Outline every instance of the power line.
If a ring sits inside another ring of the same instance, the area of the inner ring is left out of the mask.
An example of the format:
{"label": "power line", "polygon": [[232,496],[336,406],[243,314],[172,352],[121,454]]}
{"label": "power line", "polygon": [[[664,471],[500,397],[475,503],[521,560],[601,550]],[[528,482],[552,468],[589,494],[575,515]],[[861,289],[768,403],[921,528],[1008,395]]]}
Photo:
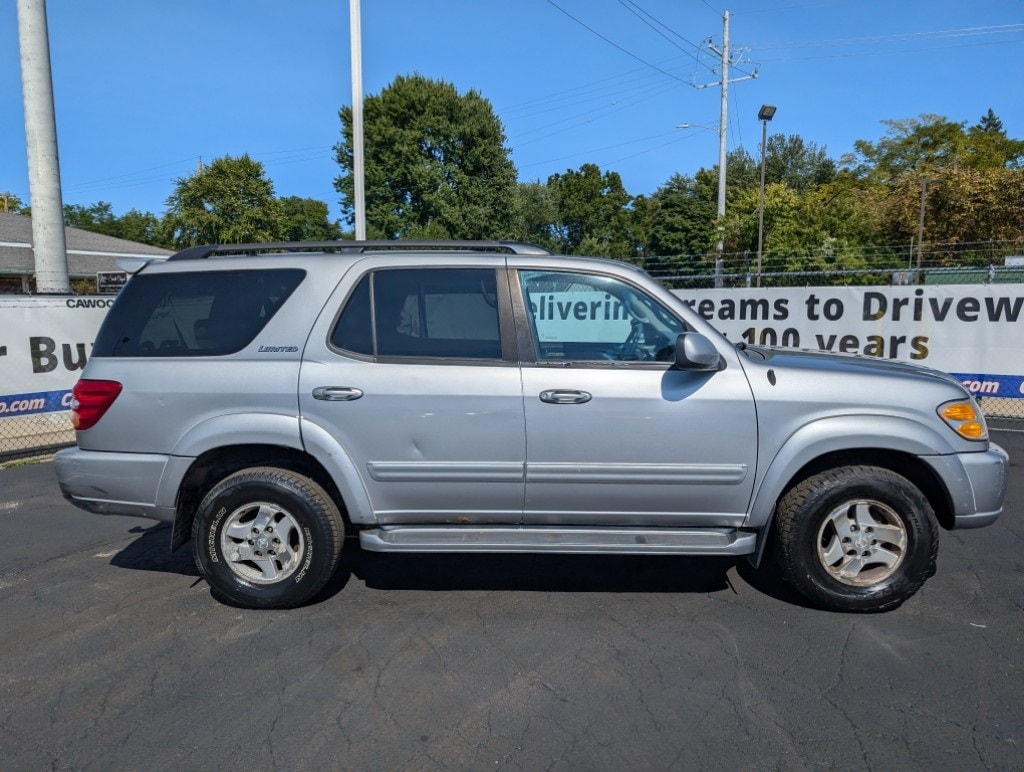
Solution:
{"label": "power line", "polygon": [[692,58],[699,64],[700,62],[697,56],[690,51],[680,46],[648,20],[645,16],[681,40],[694,49],[699,50],[700,46],[687,39],[673,30],[637,4],[631,0],[617,0],[622,6],[672,45],[685,53]]}
{"label": "power line", "polygon": [[659,67],[626,49],[595,30],[584,22],[556,4],[553,0],[545,0],[551,5],[565,15],[607,43],[623,53],[640,62],[646,66],[659,72],[668,77],[681,82],[686,82],[677,76]]}
{"label": "power line", "polygon": [[914,53],[986,46],[1003,45],[1019,45],[1024,41],[1018,40],[1004,40],[1000,41],[992,41],[912,48],[897,49],[881,51],[877,50],[814,55],[807,56],[773,57],[759,58],[759,62],[811,61],[816,60],[850,58],[872,56],[896,56]]}
{"label": "power line", "polygon": [[759,44],[755,46],[760,50],[824,47],[848,45],[911,41],[949,37],[957,37],[1024,32],[1024,23],[995,25],[920,32],[898,33],[883,35],[803,41],[795,41],[779,43]]}

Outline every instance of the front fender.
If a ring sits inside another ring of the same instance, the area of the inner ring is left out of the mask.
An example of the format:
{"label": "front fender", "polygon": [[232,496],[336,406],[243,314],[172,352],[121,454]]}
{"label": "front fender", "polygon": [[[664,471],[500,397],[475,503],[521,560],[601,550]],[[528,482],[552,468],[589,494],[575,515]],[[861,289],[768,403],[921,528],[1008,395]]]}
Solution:
{"label": "front fender", "polygon": [[754,528],[762,528],[769,523],[778,500],[794,476],[805,466],[820,457],[834,452],[865,450],[888,450],[919,457],[952,454],[956,451],[948,439],[929,426],[911,419],[895,416],[845,415],[820,419],[804,425],[792,434],[775,453],[755,484],[754,498],[745,525]]}

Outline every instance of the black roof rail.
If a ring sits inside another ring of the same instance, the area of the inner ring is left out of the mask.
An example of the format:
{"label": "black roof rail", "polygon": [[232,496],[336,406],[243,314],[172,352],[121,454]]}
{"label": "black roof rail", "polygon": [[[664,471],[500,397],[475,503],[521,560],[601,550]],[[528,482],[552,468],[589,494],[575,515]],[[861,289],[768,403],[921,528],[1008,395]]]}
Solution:
{"label": "black roof rail", "polygon": [[549,255],[553,253],[544,248],[527,242],[513,241],[459,240],[440,241],[422,240],[375,240],[371,241],[338,240],[332,241],[275,242],[235,244],[211,244],[188,247],[170,256],[168,260],[204,259],[215,254],[249,254],[273,252],[325,251],[362,253],[371,250],[412,250],[416,249],[460,251],[477,250],[503,251],[518,255]]}

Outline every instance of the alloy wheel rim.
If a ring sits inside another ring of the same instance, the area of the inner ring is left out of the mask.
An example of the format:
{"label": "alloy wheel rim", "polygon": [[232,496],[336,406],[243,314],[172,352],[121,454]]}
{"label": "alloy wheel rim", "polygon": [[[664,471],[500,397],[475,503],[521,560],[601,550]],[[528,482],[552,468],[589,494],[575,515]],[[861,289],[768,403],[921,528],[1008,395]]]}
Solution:
{"label": "alloy wheel rim", "polygon": [[292,575],[300,566],[307,549],[305,537],[292,515],[278,505],[267,502],[250,502],[236,509],[227,517],[220,536],[221,553],[234,574],[244,581],[255,584],[268,585],[280,582]]}
{"label": "alloy wheel rim", "polygon": [[895,510],[880,501],[868,499],[854,499],[835,507],[824,520],[818,531],[816,549],[819,562],[831,577],[844,584],[856,587],[867,587],[886,581],[899,569],[906,555],[908,536],[906,527]]}

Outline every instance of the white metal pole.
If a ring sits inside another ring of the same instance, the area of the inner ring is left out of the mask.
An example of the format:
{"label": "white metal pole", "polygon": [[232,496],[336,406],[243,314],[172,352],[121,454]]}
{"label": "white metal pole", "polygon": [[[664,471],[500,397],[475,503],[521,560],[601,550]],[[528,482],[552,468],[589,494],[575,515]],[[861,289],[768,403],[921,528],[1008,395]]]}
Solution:
{"label": "white metal pole", "polygon": [[[723,15],[723,37],[721,91],[721,107],[719,127],[719,171],[717,211],[720,226],[726,210],[726,174],[727,152],[727,129],[729,66],[729,12],[725,11]],[[718,256],[722,257],[724,246],[722,231],[720,229],[717,247]]]}
{"label": "white metal pole", "polygon": [[33,251],[35,263],[36,291],[40,293],[68,293],[70,289],[63,218],[61,189],[45,0],[17,0],[17,5],[27,159],[32,220]]}
{"label": "white metal pole", "polygon": [[362,72],[360,0],[349,0],[350,10],[350,38],[352,81],[353,179],[354,189],[355,239],[366,240],[365,183],[364,156],[363,97]]}

